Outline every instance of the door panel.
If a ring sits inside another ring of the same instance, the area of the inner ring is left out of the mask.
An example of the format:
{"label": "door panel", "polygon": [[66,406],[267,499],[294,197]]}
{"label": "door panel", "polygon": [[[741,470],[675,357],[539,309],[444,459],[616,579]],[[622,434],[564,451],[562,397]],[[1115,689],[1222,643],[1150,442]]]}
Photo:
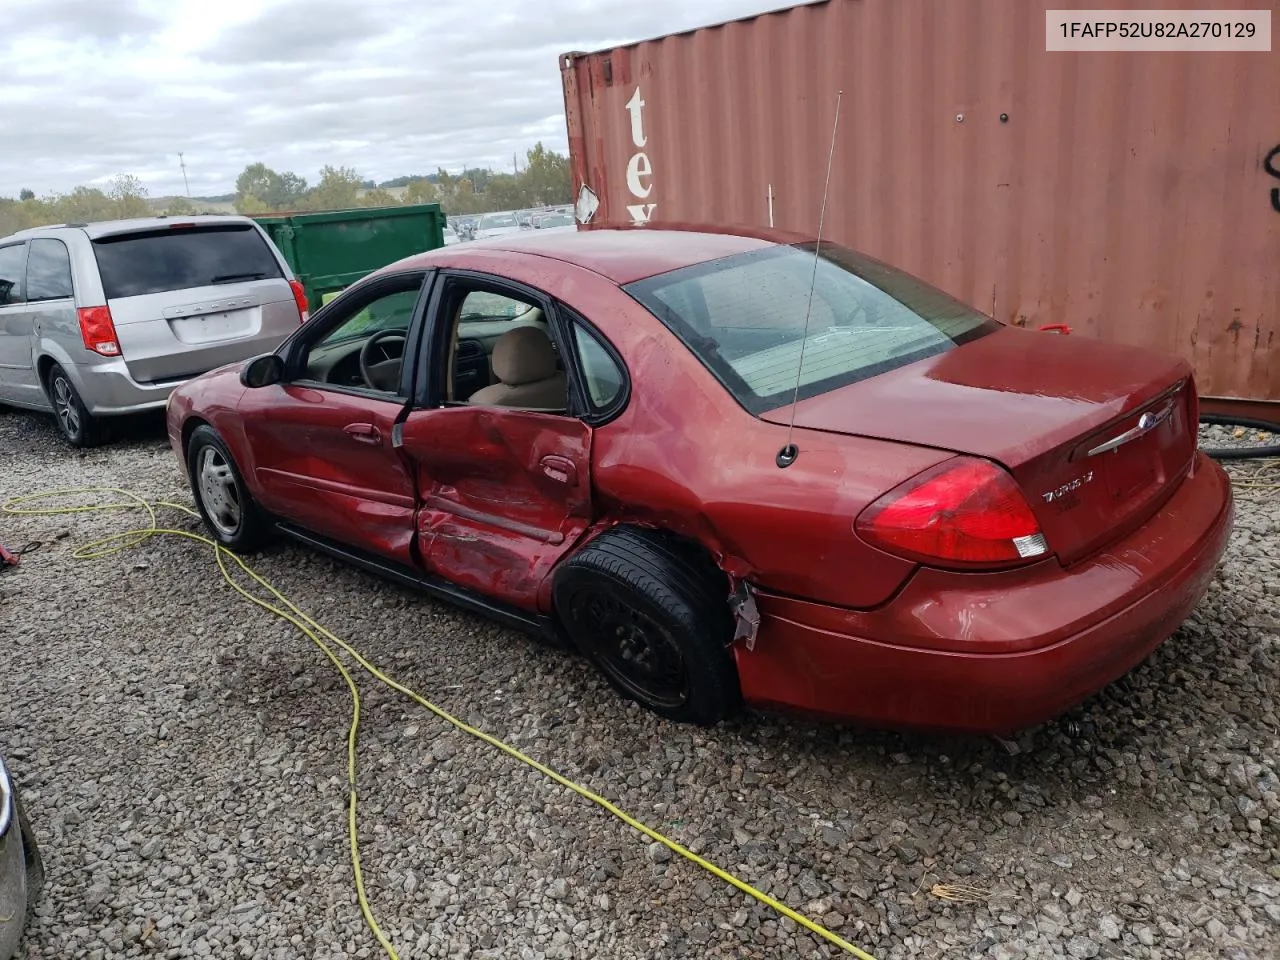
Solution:
{"label": "door panel", "polygon": [[41,304],[21,304],[13,306],[0,307],[0,398],[11,400],[17,403],[43,405],[44,397],[32,359],[32,346],[39,319],[46,312]]}
{"label": "door panel", "polygon": [[411,412],[403,426],[402,447],[416,469],[416,484],[422,504],[417,523],[419,548],[429,572],[493,598],[531,611],[547,607],[538,594],[556,562],[575,544],[591,521],[590,464],[591,428],[571,417],[496,407],[452,407]]}
{"label": "door panel", "polygon": [[403,405],[399,399],[367,397],[293,384],[246,390],[240,402],[247,439],[253,452],[255,481],[260,501],[267,510],[317,533],[404,564],[411,564],[416,492],[409,471],[391,443],[393,427]]}

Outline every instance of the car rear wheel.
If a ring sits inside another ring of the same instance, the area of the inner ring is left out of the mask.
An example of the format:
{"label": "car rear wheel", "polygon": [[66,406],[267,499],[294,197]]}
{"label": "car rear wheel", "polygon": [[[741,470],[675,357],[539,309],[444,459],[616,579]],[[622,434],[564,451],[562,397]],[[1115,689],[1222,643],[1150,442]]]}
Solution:
{"label": "car rear wheel", "polygon": [[730,715],[740,704],[739,681],[729,646],[733,633],[726,578],[700,550],[658,531],[618,527],[599,536],[558,568],[553,588],[555,607],[567,634],[622,695],[673,721],[711,725]]}
{"label": "car rear wheel", "polygon": [[75,446],[85,448],[99,445],[106,438],[106,431],[101,421],[89,413],[70,379],[62,367],[55,363],[49,370],[46,381],[47,396],[53,408],[58,426],[64,437]]}
{"label": "car rear wheel", "polygon": [[187,449],[187,463],[192,488],[201,517],[215,540],[236,552],[249,552],[259,547],[269,538],[270,524],[255,503],[227,447],[215,430],[206,424],[193,431]]}

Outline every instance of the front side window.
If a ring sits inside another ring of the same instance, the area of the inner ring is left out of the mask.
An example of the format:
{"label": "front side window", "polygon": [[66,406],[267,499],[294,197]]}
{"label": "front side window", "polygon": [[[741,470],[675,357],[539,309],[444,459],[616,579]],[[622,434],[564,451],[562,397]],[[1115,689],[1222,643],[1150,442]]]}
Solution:
{"label": "front side window", "polygon": [[26,257],[26,245],[21,243],[0,248],[0,306],[19,304],[24,302],[23,280]]}
{"label": "front side window", "polygon": [[72,273],[68,250],[63,242],[55,239],[36,239],[31,242],[26,270],[26,295],[29,302],[46,301],[71,298],[73,294]]}
{"label": "front side window", "polygon": [[691,266],[629,284],[625,289],[676,334],[747,410],[757,415],[790,402],[794,395],[806,399],[943,352],[999,329],[998,324],[948,295],[903,272],[833,244],[823,243],[815,264],[814,245],[778,246]]}
{"label": "front side window", "polygon": [[110,300],[190,288],[224,285],[283,277],[280,267],[263,236],[250,224],[177,226],[95,239],[93,244],[106,297]]}
{"label": "front side window", "polygon": [[346,314],[322,338],[306,347],[302,363],[302,380],[392,395],[399,393],[405,347],[419,297],[421,276],[403,280],[403,286],[375,295],[362,306],[353,305],[354,312]]}

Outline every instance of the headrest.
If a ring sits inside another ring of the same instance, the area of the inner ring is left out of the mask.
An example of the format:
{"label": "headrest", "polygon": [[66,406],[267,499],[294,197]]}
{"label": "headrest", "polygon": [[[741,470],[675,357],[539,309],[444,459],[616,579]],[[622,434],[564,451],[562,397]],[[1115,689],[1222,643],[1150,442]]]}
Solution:
{"label": "headrest", "polygon": [[556,355],[552,343],[547,334],[538,328],[522,326],[511,330],[501,336],[496,343],[492,355],[492,362],[494,373],[502,383],[512,386],[533,383],[553,377],[556,372]]}

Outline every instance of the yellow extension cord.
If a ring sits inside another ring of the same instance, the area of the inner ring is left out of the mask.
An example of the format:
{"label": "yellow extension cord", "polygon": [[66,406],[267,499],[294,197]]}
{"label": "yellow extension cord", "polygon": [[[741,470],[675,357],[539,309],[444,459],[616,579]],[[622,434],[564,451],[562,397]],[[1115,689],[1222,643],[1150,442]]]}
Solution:
{"label": "yellow extension cord", "polygon": [[[149,516],[149,526],[115,534],[83,545],[71,554],[74,560],[96,559],[132,549],[154,535],[172,535],[213,547],[220,571],[228,584],[248,601],[294,625],[320,649],[341,674],[352,696],[352,715],[347,737],[348,823],[351,859],[360,909],[372,933],[391,960],[399,960],[398,953],[379,927],[366,897],[357,841],[356,754],[360,707],[359,693],[352,675],[326,640],[342,649],[379,682],[408,697],[459,730],[486,743],[595,804],[624,823],[844,951],[863,960],[875,960],[869,954],[820,925],[632,817],[605,798],[562,775],[497,738],[471,726],[386,675],[347,643],[302,611],[240,557],[208,537],[187,531],[159,527],[155,507],[170,508],[198,518],[199,514],[184,505],[160,501],[154,505],[137,495],[117,487],[60,489],[7,499],[0,507],[0,512],[28,516],[46,516],[139,509]],[[108,494],[125,498],[127,502],[99,503],[62,507],[31,508],[30,504],[54,499]],[[275,603],[259,598],[235,581],[227,564],[228,558],[273,598]]]}

